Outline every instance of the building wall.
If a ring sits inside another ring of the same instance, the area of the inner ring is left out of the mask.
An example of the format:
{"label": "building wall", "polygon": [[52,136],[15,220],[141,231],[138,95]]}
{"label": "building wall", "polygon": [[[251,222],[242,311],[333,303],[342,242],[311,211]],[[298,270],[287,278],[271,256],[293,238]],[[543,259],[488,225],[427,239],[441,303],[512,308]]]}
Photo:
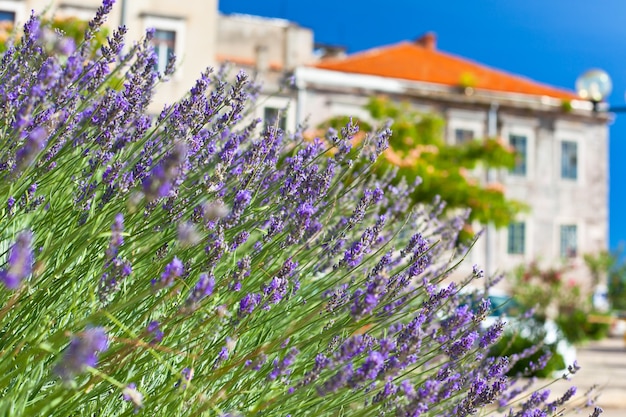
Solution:
{"label": "building wall", "polygon": [[[202,71],[209,66],[216,66],[215,53],[217,14],[217,0],[186,0],[182,1],[162,0],[117,0],[108,18],[107,25],[113,30],[122,23],[122,14],[125,16],[124,23],[128,29],[127,44],[140,40],[148,27],[175,32],[175,52],[177,56],[178,68],[176,73],[169,82],[159,85],[151,110],[155,113],[159,112],[165,103],[169,103],[183,96],[192,86]],[[15,11],[17,23],[24,23],[32,10],[40,12],[48,9],[59,16],[74,16],[87,21],[95,15],[97,9],[101,4],[101,0],[0,0],[0,10]],[[121,13],[124,6],[125,13]]]}
{"label": "building wall", "polygon": [[[537,261],[546,266],[569,265],[575,267],[571,276],[585,284],[591,282],[581,256],[586,253],[596,253],[607,248],[608,240],[608,128],[606,118],[590,114],[568,114],[554,108],[539,108],[530,111],[525,104],[516,107],[515,100],[498,106],[495,135],[507,142],[512,134],[526,137],[528,145],[527,169],[525,175],[514,175],[504,170],[490,173],[491,181],[503,185],[507,197],[522,201],[530,207],[530,211],[519,215],[519,221],[525,222],[525,238],[523,254],[509,254],[509,229],[488,229],[478,241],[459,272],[459,276],[469,273],[474,264],[478,264],[489,273],[506,272],[521,264]],[[386,94],[399,100],[409,100],[418,110],[440,113],[446,121],[445,133],[449,143],[454,143],[454,130],[458,128],[473,130],[475,139],[485,137],[489,134],[490,115],[488,103],[474,104],[463,102],[462,95],[456,94],[457,103],[444,94],[439,100],[429,93],[420,98],[419,89],[414,87],[409,94],[403,92],[399,85],[390,83],[382,90],[380,81],[352,74],[353,84],[346,84],[342,74],[337,74],[337,80],[333,82],[331,72],[323,72],[322,80],[316,83],[299,80],[300,112],[314,126],[333,116],[350,115],[367,120],[367,113],[362,108],[372,94]],[[577,143],[577,179],[561,178],[561,141],[571,141]],[[561,225],[576,225],[576,257],[561,257]],[[487,173],[478,171],[474,175],[484,179]]]}
{"label": "building wall", "polygon": [[313,34],[310,29],[304,28],[286,20],[234,14],[235,15],[219,15],[217,25],[217,38],[216,55],[218,62],[229,64],[243,69],[254,79],[262,84],[262,94],[257,101],[258,105],[255,109],[255,117],[264,118],[269,113],[274,114],[279,111],[280,117],[279,125],[290,131],[295,130],[298,120],[295,91],[288,80],[289,76],[296,67],[308,64],[314,60],[313,51]]}
{"label": "building wall", "polygon": [[217,24],[217,42],[216,53],[221,60],[244,64],[257,68],[263,71],[271,70],[276,71],[290,71],[299,65],[305,65],[313,62],[313,35],[312,31],[285,20],[234,14],[236,15],[220,15]]}

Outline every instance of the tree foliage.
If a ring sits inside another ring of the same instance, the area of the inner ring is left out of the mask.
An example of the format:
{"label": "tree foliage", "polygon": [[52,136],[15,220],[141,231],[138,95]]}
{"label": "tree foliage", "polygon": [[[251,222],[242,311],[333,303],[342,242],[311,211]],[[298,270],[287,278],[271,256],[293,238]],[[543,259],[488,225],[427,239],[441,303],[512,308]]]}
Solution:
{"label": "tree foliage", "polygon": [[[84,40],[84,34],[88,27],[89,22],[72,16],[54,16],[42,18],[42,24],[44,28],[48,28],[63,36],[60,38],[67,42],[71,42],[75,45],[81,44]],[[7,43],[15,33],[15,25],[10,22],[0,22],[0,52],[6,51],[8,45]],[[105,26],[98,31],[94,33],[91,42],[93,47],[92,50],[95,51],[101,46],[105,44],[110,31]]]}

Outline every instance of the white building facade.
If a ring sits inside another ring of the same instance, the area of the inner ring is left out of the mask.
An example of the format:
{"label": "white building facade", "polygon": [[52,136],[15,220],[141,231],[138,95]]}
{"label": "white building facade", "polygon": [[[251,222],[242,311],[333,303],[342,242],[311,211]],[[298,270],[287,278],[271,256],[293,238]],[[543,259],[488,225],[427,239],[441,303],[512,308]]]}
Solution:
{"label": "white building facade", "polygon": [[[365,120],[370,119],[363,107],[372,95],[384,95],[399,101],[409,102],[416,110],[443,115],[446,123],[446,139],[448,143],[470,139],[477,140],[487,137],[499,137],[515,149],[519,156],[517,166],[512,171],[502,170],[479,174],[487,184],[504,188],[506,197],[528,204],[530,211],[520,214],[509,227],[496,230],[489,226],[473,249],[461,272],[469,271],[474,263],[483,266],[488,274],[508,271],[519,265],[535,261],[546,266],[568,265],[574,268],[570,276],[583,284],[590,283],[581,255],[606,250],[608,241],[608,115],[593,112],[591,103],[577,100],[574,93],[557,89],[485,67],[485,75],[478,70],[476,78],[489,77],[492,70],[511,84],[505,87],[520,91],[499,90],[490,85],[469,87],[456,83],[443,83],[385,76],[390,67],[420,65],[400,60],[408,57],[383,47],[338,60],[296,69],[299,115],[310,115],[312,125],[336,116],[349,115]],[[455,67],[465,71],[462,58],[453,57]],[[435,45],[425,46],[419,41],[415,48],[430,49]],[[376,67],[376,59],[386,64]],[[430,65],[422,59],[421,65]]]}

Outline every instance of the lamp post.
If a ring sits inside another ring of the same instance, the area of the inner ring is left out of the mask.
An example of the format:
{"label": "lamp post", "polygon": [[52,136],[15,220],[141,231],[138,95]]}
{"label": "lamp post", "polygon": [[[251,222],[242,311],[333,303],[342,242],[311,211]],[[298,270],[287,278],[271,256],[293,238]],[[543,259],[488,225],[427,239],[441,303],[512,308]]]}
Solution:
{"label": "lamp post", "polygon": [[603,70],[599,69],[590,69],[582,74],[577,78],[575,86],[578,96],[582,99],[590,101],[592,103],[594,112],[604,111],[613,112],[626,112],[626,106],[609,106],[605,108],[601,108],[600,105],[610,94],[612,90],[612,84],[610,76]]}

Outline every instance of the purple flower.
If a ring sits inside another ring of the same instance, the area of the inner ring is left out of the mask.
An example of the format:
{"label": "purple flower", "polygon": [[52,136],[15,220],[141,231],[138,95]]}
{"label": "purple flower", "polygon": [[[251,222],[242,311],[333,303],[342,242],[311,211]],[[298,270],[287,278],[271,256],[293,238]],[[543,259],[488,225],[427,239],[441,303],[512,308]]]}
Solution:
{"label": "purple flower", "polygon": [[220,352],[218,355],[217,362],[222,362],[227,360],[229,356],[229,351],[227,347],[225,345],[220,351]]}
{"label": "purple flower", "polygon": [[96,367],[98,359],[98,354],[108,349],[108,337],[103,327],[87,328],[85,331],[73,337],[62,359],[55,369],[56,374],[60,376],[65,381],[69,381],[84,371],[86,367]]}
{"label": "purple flower", "polygon": [[180,387],[184,391],[187,387],[188,383],[193,379],[194,374],[194,370],[193,368],[185,367],[181,372],[181,378],[175,383],[175,387]]}
{"label": "purple flower", "polygon": [[197,244],[201,241],[201,237],[196,228],[193,222],[183,222],[178,225],[177,232],[178,236],[178,240],[182,246],[193,246]]}
{"label": "purple flower", "polygon": [[43,127],[35,127],[28,135],[22,148],[17,151],[16,156],[16,171],[19,172],[23,170],[33,162],[38,154],[44,149],[48,133]]}
{"label": "purple flower", "polygon": [[31,275],[34,261],[34,257],[32,247],[32,231],[23,231],[18,234],[15,244],[10,248],[6,265],[0,272],[0,280],[8,289],[17,289],[22,281]]}
{"label": "purple flower", "polygon": [[147,332],[152,334],[153,337],[150,343],[153,344],[161,342],[165,334],[161,331],[159,322],[157,321],[151,321],[146,328]]}
{"label": "purple flower", "polygon": [[296,356],[300,353],[296,348],[292,348],[285,356],[282,360],[276,359],[273,362],[273,366],[272,370],[268,375],[268,380],[274,380],[280,376],[286,376],[291,373],[291,369],[289,367],[295,362]]}
{"label": "purple flower", "polygon": [[182,277],[184,270],[184,266],[182,262],[177,257],[173,257],[175,258],[168,264],[166,266],[162,274],[159,282],[153,281],[153,285],[156,285],[161,288],[164,287],[168,287],[172,285],[176,279]]}
{"label": "purple flower", "polygon": [[256,293],[249,293],[240,300],[239,307],[239,316],[242,317],[251,314],[261,301],[261,295]]}
{"label": "purple flower", "polygon": [[111,227],[111,236],[108,247],[105,254],[104,272],[101,277],[98,293],[99,297],[102,302],[106,302],[111,294],[118,289],[119,283],[132,273],[132,266],[130,262],[118,256],[119,247],[123,244],[124,219],[122,214],[118,213],[115,217],[114,221]]}
{"label": "purple flower", "polygon": [[186,302],[187,307],[192,310],[196,309],[201,301],[212,294],[215,286],[215,278],[211,275],[205,274],[201,274],[198,281],[189,295]]}
{"label": "purple flower", "polygon": [[115,219],[111,227],[111,237],[109,245],[106,254],[107,259],[112,260],[117,256],[118,248],[123,244],[124,238],[123,240],[124,222],[124,218],[122,213],[118,213],[115,217]]}
{"label": "purple flower", "polygon": [[173,189],[175,182],[181,174],[183,166],[187,157],[187,146],[183,143],[177,143],[169,154],[154,167],[150,175],[143,182],[143,189],[146,197],[150,202],[160,198],[169,196]]}
{"label": "purple flower", "polygon": [[7,210],[10,216],[11,215],[13,214],[13,209],[15,205],[15,198],[12,196],[10,196],[7,200]]}

